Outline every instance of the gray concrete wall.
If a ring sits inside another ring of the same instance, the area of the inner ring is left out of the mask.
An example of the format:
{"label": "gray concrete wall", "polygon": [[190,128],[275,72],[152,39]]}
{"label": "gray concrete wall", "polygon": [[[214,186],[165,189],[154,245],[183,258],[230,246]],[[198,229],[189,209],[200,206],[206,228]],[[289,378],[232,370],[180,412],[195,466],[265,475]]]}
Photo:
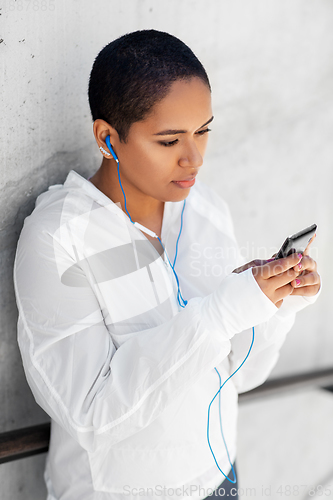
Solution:
{"label": "gray concrete wall", "polygon": [[[204,64],[211,78],[215,119],[205,163],[200,174],[201,179],[211,185],[228,201],[235,220],[236,234],[246,257],[269,256],[286,236],[314,222],[318,223],[318,236],[314,248],[325,284],[321,298],[316,305],[301,313],[284,347],[274,374],[278,375],[332,365],[331,307],[332,273],[329,263],[333,237],[331,224],[333,172],[333,4],[331,0],[242,0],[181,0],[101,0],[97,2],[54,0],[6,0],[0,8],[0,54],[2,71],[1,90],[3,110],[1,114],[0,219],[0,316],[0,432],[43,422],[48,418],[36,405],[26,384],[16,343],[16,312],[12,281],[12,267],[16,243],[24,218],[32,210],[36,196],[51,184],[63,181],[70,168],[88,176],[98,168],[100,156],[92,136],[92,127],[86,95],[89,73],[95,56],[106,43],[125,32],[146,28],[165,30],[183,39],[197,54]],[[263,412],[263,408],[253,404],[240,412],[240,468],[241,484],[269,485],[273,476],[275,481],[292,480],[278,460],[272,444],[267,460],[263,455],[264,438],[261,427],[255,426],[257,411]],[[0,500],[39,500],[46,497],[42,480],[44,456],[39,456],[0,466]],[[304,461],[304,454],[293,462],[293,467],[307,468],[310,485],[320,480],[319,472]],[[274,404],[266,403],[264,414],[277,433],[280,425],[279,415]],[[293,399],[292,412],[299,415],[313,407],[313,399],[304,396],[299,404]],[[328,419],[321,419],[330,404],[318,405],[318,420],[323,421],[323,430],[330,432]],[[316,442],[315,453],[320,454],[324,431]],[[292,402],[284,399],[281,403],[287,412]],[[299,448],[301,434],[295,437],[295,449]],[[311,455],[312,445],[310,441],[306,452]],[[316,421],[314,417],[310,422],[310,432]],[[327,448],[322,457],[327,465]]]}

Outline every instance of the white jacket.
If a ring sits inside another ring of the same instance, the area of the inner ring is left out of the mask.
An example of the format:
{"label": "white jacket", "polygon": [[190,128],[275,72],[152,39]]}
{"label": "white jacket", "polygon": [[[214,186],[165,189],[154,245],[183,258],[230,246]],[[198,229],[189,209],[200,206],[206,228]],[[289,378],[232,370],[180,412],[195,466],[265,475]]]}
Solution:
{"label": "white jacket", "polygon": [[[251,389],[264,381],[275,363],[286,333],[292,326],[295,312],[311,302],[301,297],[289,297],[279,310],[260,290],[250,269],[240,274],[231,273],[241,263],[229,212],[225,204],[210,188],[197,181],[187,198],[176,266],[183,297],[189,301],[184,310],[178,306],[176,281],[165,256],[161,256],[142,232],[134,226],[122,210],[88,181],[72,171],[63,185],[52,186],[37,199],[35,211],[25,221],[18,245],[14,273],[15,288],[19,312],[18,335],[26,376],[38,404],[52,417],[52,431],[46,471],[49,500],[119,500],[139,498],[203,498],[224,479],[215,464],[207,443],[207,413],[209,403],[218,389],[219,379],[213,367],[218,367],[223,382],[244,359],[252,339],[251,327],[255,325],[255,342],[250,356],[239,372],[226,384],[221,393],[223,427],[232,461],[236,451],[237,393]],[[183,202],[165,202],[161,239],[172,263],[174,258]],[[230,468],[220,433],[217,403],[213,403],[210,428],[211,443],[220,466],[227,474]]]}

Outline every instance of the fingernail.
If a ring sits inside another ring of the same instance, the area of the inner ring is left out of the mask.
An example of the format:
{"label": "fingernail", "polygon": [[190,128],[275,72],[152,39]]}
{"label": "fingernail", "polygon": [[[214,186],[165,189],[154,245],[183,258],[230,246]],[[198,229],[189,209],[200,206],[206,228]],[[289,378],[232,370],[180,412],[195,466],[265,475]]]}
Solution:
{"label": "fingernail", "polygon": [[300,253],[297,254],[299,259],[300,259],[304,256]]}
{"label": "fingernail", "polygon": [[299,270],[302,270],[302,264],[300,263],[298,263],[298,266]]}
{"label": "fingernail", "polygon": [[299,286],[301,282],[299,279],[294,280],[296,281],[296,286]]}
{"label": "fingernail", "polygon": [[266,260],[266,263],[271,262],[275,260],[275,258],[270,259]]}

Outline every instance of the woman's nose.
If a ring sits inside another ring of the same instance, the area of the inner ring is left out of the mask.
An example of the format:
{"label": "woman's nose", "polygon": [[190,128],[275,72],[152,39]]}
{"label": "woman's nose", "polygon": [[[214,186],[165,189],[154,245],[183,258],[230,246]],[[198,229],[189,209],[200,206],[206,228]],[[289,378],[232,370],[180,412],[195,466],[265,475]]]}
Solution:
{"label": "woman's nose", "polygon": [[191,144],[187,144],[187,145],[182,152],[178,162],[180,166],[185,167],[193,167],[198,168],[202,166],[203,162],[203,157],[199,150],[198,151],[197,144],[193,143]]}

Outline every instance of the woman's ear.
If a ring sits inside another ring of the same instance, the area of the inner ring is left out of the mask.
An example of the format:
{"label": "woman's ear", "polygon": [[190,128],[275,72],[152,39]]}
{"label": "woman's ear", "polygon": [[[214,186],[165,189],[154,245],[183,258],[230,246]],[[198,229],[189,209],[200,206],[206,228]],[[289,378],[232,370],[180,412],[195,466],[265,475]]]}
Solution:
{"label": "woman's ear", "polygon": [[[104,157],[108,159],[116,158],[116,152],[114,148],[114,144],[119,142],[119,136],[117,131],[105,121],[101,119],[96,119],[93,124],[93,132],[98,146],[103,154]],[[106,142],[105,141],[108,136],[110,136],[110,143],[113,151],[110,151]]]}

